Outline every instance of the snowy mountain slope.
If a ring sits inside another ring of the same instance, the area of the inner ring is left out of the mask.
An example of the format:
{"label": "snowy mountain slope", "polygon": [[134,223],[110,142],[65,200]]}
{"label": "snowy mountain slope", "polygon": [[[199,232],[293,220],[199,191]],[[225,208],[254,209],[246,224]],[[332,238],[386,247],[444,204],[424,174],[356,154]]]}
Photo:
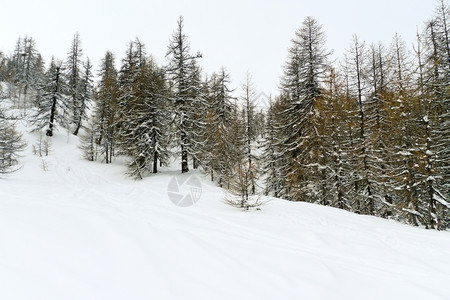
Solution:
{"label": "snowy mountain slope", "polygon": [[174,206],[167,194],[168,181],[179,172],[172,168],[138,182],[123,176],[124,168],[120,161],[107,165],[85,161],[80,158],[77,138],[60,132],[55,135],[51,155],[44,158],[47,171],[43,171],[41,159],[31,153],[31,145],[36,142],[36,134],[27,134],[29,148],[21,161],[22,169],[0,181],[0,299],[410,299],[450,299],[450,233],[424,230],[377,218],[356,215],[337,209],[273,199],[259,211],[243,212],[222,204],[223,192],[197,173],[203,180],[201,198],[196,205],[185,208]]}

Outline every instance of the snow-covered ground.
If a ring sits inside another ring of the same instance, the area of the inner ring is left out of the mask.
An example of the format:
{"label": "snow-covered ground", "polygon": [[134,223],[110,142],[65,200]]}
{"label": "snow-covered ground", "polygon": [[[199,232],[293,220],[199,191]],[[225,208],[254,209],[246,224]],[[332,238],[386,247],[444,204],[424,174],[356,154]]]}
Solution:
{"label": "snow-covered ground", "polygon": [[357,215],[337,209],[302,203],[293,203],[273,198],[259,211],[244,212],[224,204],[222,191],[196,172],[203,181],[201,198],[196,205],[184,208],[175,206],[167,196],[167,185],[177,171],[170,169],[138,182],[123,176],[124,166],[118,161],[110,166],[80,159],[76,138],[61,132],[54,137],[52,154],[44,158],[47,171],[43,170],[43,160],[32,154],[31,145],[36,142],[36,135],[28,134],[29,146],[21,161],[22,169],[0,181],[0,299],[260,299],[427,299],[450,299],[450,232],[440,232],[411,227],[387,220]]}

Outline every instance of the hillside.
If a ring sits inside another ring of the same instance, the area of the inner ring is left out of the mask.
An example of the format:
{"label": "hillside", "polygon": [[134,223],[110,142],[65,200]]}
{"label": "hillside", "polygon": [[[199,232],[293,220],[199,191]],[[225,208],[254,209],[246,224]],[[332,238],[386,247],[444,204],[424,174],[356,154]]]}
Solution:
{"label": "hillside", "polygon": [[199,202],[190,207],[178,207],[169,200],[166,187],[178,170],[167,168],[160,174],[136,181],[124,176],[124,167],[119,159],[110,165],[81,160],[78,139],[58,131],[54,137],[51,154],[43,160],[32,154],[32,146],[36,141],[36,134],[25,133],[29,146],[20,162],[23,168],[0,181],[0,299],[305,299],[448,299],[450,272],[450,233],[427,230],[373,217],[362,216],[332,208],[268,198],[269,202],[259,211],[244,212],[223,204],[223,192],[208,181],[202,174],[193,172],[202,180],[202,193]]}

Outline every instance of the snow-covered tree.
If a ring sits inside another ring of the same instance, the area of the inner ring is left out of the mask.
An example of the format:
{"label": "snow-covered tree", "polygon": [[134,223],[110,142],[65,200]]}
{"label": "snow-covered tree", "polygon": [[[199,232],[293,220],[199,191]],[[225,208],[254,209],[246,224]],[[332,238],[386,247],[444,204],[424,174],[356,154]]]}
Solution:
{"label": "snow-covered tree", "polygon": [[258,206],[258,198],[256,195],[252,195],[253,178],[253,174],[257,174],[253,164],[249,163],[247,148],[247,133],[245,115],[239,114],[237,109],[236,109],[231,122],[230,128],[233,133],[229,141],[232,146],[232,160],[233,172],[226,186],[227,190],[224,202],[229,205],[247,210],[251,207]]}
{"label": "snow-covered tree", "polygon": [[314,18],[308,17],[297,32],[288,53],[288,60],[285,67],[281,85],[284,102],[284,110],[280,119],[285,121],[278,128],[280,156],[284,161],[280,165],[281,170],[287,181],[286,192],[289,198],[295,200],[314,201],[318,172],[320,163],[316,160],[323,154],[315,153],[315,146],[319,140],[317,133],[317,120],[315,116],[315,105],[317,100],[322,94],[321,86],[328,63],[329,54],[325,49],[325,35],[321,27]]}
{"label": "snow-covered tree", "polygon": [[88,57],[83,65],[83,68],[80,80],[79,89],[78,105],[75,122],[75,126],[74,135],[77,135],[79,131],[83,126],[83,121],[88,120],[88,111],[91,106],[92,101],[94,96],[94,87],[93,78],[92,65]]}
{"label": "snow-covered tree", "polygon": [[82,80],[83,74],[81,41],[78,33],[76,33],[73,38],[70,50],[64,65],[64,75],[68,88],[68,94],[71,98],[70,105],[73,130],[73,134],[77,135],[82,124],[82,122],[86,115],[86,99],[82,99],[82,92],[86,87]]}
{"label": "snow-covered tree", "polygon": [[427,25],[425,35],[425,45],[423,53],[423,65],[419,64],[421,84],[419,89],[421,93],[419,95],[423,109],[421,123],[424,134],[420,143],[422,147],[421,164],[423,165],[418,176],[422,182],[421,188],[420,207],[424,215],[423,222],[427,227],[440,229],[447,228],[449,223],[448,212],[450,205],[450,177],[449,173],[450,167],[450,131],[449,127],[450,121],[450,69],[449,30],[448,21],[450,17],[449,6],[439,0],[435,17]]}
{"label": "snow-covered tree", "polygon": [[106,163],[110,163],[114,154],[116,142],[116,126],[117,104],[119,92],[118,87],[117,71],[115,67],[114,56],[111,52],[107,51],[101,63],[100,76],[100,80],[95,98],[94,116],[98,125],[100,136],[98,137],[97,144],[99,144],[99,148],[100,154],[104,156],[104,160]]}
{"label": "snow-covered tree", "polygon": [[18,101],[17,106],[26,109],[27,107],[28,98],[27,97],[30,91],[37,88],[44,74],[44,63],[41,54],[36,50],[35,41],[33,38],[27,36],[23,39],[19,37],[13,54],[11,58],[11,67],[9,70],[9,77],[13,80],[12,84],[16,85],[18,96],[17,94]]}
{"label": "snow-covered tree", "polygon": [[132,104],[132,93],[134,85],[135,85],[137,76],[146,59],[146,53],[145,46],[137,37],[135,40],[130,42],[126,51],[125,56],[122,61],[122,64],[118,76],[119,93],[118,104],[118,111],[116,123],[116,126],[120,132],[119,135],[126,135],[126,126],[122,126],[122,123],[127,123],[129,118],[134,117],[127,113],[131,108]]}
{"label": "snow-covered tree", "polygon": [[96,161],[100,152],[100,147],[99,143],[100,139],[100,130],[98,122],[97,124],[97,119],[95,115],[89,118],[83,134],[80,137],[80,142],[79,147],[82,152],[82,157],[90,161]]}
{"label": "snow-covered tree", "polygon": [[169,139],[168,132],[168,111],[166,105],[167,92],[166,83],[163,71],[157,67],[155,63],[150,59],[144,62],[136,76],[131,92],[128,103],[128,109],[125,114],[129,117],[122,123],[119,131],[121,152],[130,157],[129,169],[128,174],[141,180],[146,173],[157,173],[159,164],[167,164],[170,153],[168,146]]}
{"label": "snow-covered tree", "polygon": [[25,149],[26,145],[22,138],[22,136],[16,129],[12,119],[6,116],[4,111],[0,108],[0,176],[17,170],[16,166],[18,162],[19,153]]}
{"label": "snow-covered tree", "polygon": [[280,110],[279,105],[279,100],[274,103],[269,98],[269,106],[267,111],[264,129],[264,138],[262,142],[262,147],[263,154],[261,160],[262,172],[264,179],[264,195],[272,195],[275,197],[280,197],[282,188],[284,184],[284,178],[280,170],[280,166],[282,159],[280,155],[279,145],[277,131],[277,114]]}
{"label": "snow-covered tree", "polygon": [[242,101],[243,103],[243,115],[245,130],[244,138],[245,140],[245,151],[247,162],[246,161],[247,167],[245,171],[245,179],[250,186],[250,193],[255,195],[256,191],[256,181],[258,177],[258,164],[257,157],[255,154],[256,130],[255,117],[255,98],[256,92],[253,86],[252,80],[250,74],[247,74],[246,81],[242,87],[243,91]]}
{"label": "snow-covered tree", "polygon": [[198,53],[194,55],[191,52],[189,43],[186,36],[183,31],[184,24],[182,16],[178,20],[176,29],[172,36],[166,56],[168,60],[168,64],[166,70],[170,86],[171,93],[170,100],[172,102],[174,119],[173,124],[175,135],[174,139],[180,150],[181,154],[181,173],[189,172],[188,161],[188,155],[192,155],[195,159],[199,157],[198,146],[204,143],[204,136],[199,134],[203,131],[197,129],[202,127],[201,120],[197,119],[200,114],[206,115],[206,102],[201,93],[201,85],[199,75],[199,69],[195,61],[202,56]]}
{"label": "snow-covered tree", "polygon": [[36,101],[37,105],[37,111],[32,120],[36,130],[40,130],[47,126],[46,133],[47,136],[53,136],[53,130],[57,123],[63,126],[65,125],[68,112],[68,106],[66,94],[67,92],[67,86],[62,75],[62,63],[53,58],[41,84],[38,88],[37,99]]}
{"label": "snow-covered tree", "polygon": [[207,96],[208,102],[208,111],[206,115],[206,125],[205,129],[206,140],[205,147],[206,157],[202,157],[202,164],[211,174],[211,180],[216,181],[221,188],[229,179],[232,173],[231,156],[231,150],[233,146],[230,143],[230,136],[234,134],[230,129],[233,116],[232,115],[235,110],[232,94],[233,90],[229,88],[230,80],[230,76],[223,67],[218,74],[214,73],[211,77],[205,84],[208,90],[204,92]]}

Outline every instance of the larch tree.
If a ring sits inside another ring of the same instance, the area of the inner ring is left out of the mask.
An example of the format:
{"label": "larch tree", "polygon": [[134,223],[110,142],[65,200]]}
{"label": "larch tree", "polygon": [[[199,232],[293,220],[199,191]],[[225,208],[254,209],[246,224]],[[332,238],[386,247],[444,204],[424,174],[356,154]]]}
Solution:
{"label": "larch tree", "polygon": [[352,175],[352,162],[351,153],[352,149],[351,142],[352,120],[354,119],[355,103],[346,95],[342,77],[334,68],[331,68],[328,78],[325,81],[323,103],[319,110],[321,112],[323,125],[322,130],[322,138],[326,147],[324,147],[325,153],[327,157],[327,163],[323,168],[325,173],[324,179],[327,181],[320,184],[326,189],[326,204],[342,209],[350,209],[351,197],[349,193],[349,182]]}
{"label": "larch tree", "polygon": [[417,190],[418,183],[417,176],[417,166],[420,160],[420,146],[419,139],[423,132],[420,127],[420,104],[419,99],[415,94],[412,66],[407,55],[406,49],[400,36],[396,34],[393,39],[390,51],[391,72],[388,85],[387,102],[389,106],[385,108],[389,125],[385,131],[389,136],[385,139],[386,150],[388,149],[389,156],[385,156],[385,160],[390,162],[388,168],[387,172],[389,176],[386,181],[388,183],[386,187],[394,205],[391,213],[396,213],[407,222],[417,225],[416,217],[419,213],[418,204],[417,200],[419,196]]}
{"label": "larch tree", "polygon": [[130,42],[126,51],[125,56],[122,60],[122,64],[118,76],[119,93],[118,104],[118,114],[116,122],[116,126],[119,132],[119,143],[121,143],[120,136],[126,135],[129,127],[124,125],[134,116],[128,113],[131,108],[132,110],[132,94],[133,86],[135,85],[137,76],[141,68],[145,64],[146,56],[145,46],[137,37],[135,40]]}
{"label": "larch tree", "polygon": [[36,130],[40,130],[47,126],[46,133],[47,136],[53,136],[53,131],[57,123],[63,127],[66,123],[66,118],[69,108],[66,95],[67,91],[67,86],[63,77],[62,62],[52,59],[49,67],[44,76],[44,80],[38,88],[37,101],[37,110],[32,119],[32,123],[34,124]]}
{"label": "larch tree", "polygon": [[83,99],[81,99],[82,83],[82,54],[81,41],[78,33],[76,33],[73,38],[70,50],[67,56],[64,66],[64,72],[65,80],[68,86],[68,94],[71,99],[70,105],[71,111],[71,126],[73,126],[73,134],[77,135],[81,127],[86,108]]}
{"label": "larch tree", "polygon": [[198,64],[197,60],[192,60],[191,63],[193,72],[191,73],[190,80],[192,88],[190,92],[190,96],[189,123],[189,129],[190,153],[192,157],[192,163],[193,169],[198,169],[203,163],[201,158],[207,156],[207,151],[205,147],[206,139],[206,116],[208,109],[208,102],[203,91],[202,70]]}
{"label": "larch tree", "polygon": [[26,36],[24,39],[19,38],[15,49],[11,59],[12,63],[12,68],[10,72],[13,77],[13,82],[17,85],[18,93],[18,100],[17,107],[22,107],[25,111],[27,107],[28,95],[30,90],[33,91],[37,88],[44,75],[44,66],[41,54],[36,50],[35,41],[32,37]]}
{"label": "larch tree", "polygon": [[97,142],[99,138],[99,132],[100,132],[95,114],[88,115],[87,113],[90,108],[91,103],[94,101],[95,93],[95,88],[93,82],[92,66],[88,57],[83,66],[84,71],[80,83],[80,110],[81,114],[79,116],[82,120],[86,120],[84,125],[80,121],[80,129],[84,128],[84,134],[80,136],[80,145],[79,147],[82,151],[84,158],[91,161],[97,160],[99,149]]}
{"label": "larch tree", "polygon": [[99,144],[100,154],[104,156],[104,161],[107,163],[111,163],[115,148],[116,142],[116,126],[115,126],[117,114],[117,104],[119,92],[118,87],[117,71],[115,67],[114,56],[111,52],[107,51],[101,63],[100,76],[100,81],[97,88],[98,90],[96,94],[94,112],[100,133],[97,142]]}
{"label": "larch tree", "polygon": [[158,164],[166,165],[171,154],[168,147],[169,138],[168,133],[168,113],[166,105],[167,93],[166,83],[163,71],[157,67],[151,59],[143,63],[136,77],[130,95],[129,108],[126,113],[129,117],[126,122],[122,123],[122,129],[126,129],[126,133],[120,135],[121,141],[120,145],[122,153],[127,155],[130,159],[128,171],[129,175],[141,180],[145,174],[158,172]]}
{"label": "larch tree", "polygon": [[248,184],[250,189],[249,193],[253,195],[256,193],[256,181],[258,177],[258,164],[257,157],[255,154],[256,130],[255,117],[255,100],[256,94],[251,77],[251,75],[247,72],[246,80],[242,88],[243,90],[242,102],[243,106],[243,117],[245,129],[245,135],[244,133],[245,143],[246,167],[241,169],[243,170],[245,176],[245,180]]}
{"label": "larch tree", "polygon": [[191,52],[189,43],[186,36],[183,31],[184,27],[183,18],[179,17],[177,27],[171,38],[168,48],[166,56],[168,60],[166,71],[170,85],[171,94],[170,99],[173,109],[173,125],[175,133],[174,139],[179,147],[181,154],[181,172],[185,173],[189,171],[188,160],[188,156],[191,155],[198,158],[197,146],[204,141],[204,137],[198,134],[197,127],[201,127],[200,120],[197,119],[197,114],[201,111],[206,115],[206,102],[200,93],[201,87],[198,74],[199,69],[195,61],[201,56],[200,53],[193,55]]}
{"label": "larch tree", "polygon": [[423,94],[420,96],[423,108],[422,127],[425,135],[422,140],[423,166],[420,178],[423,183],[422,188],[422,197],[421,206],[425,216],[423,221],[427,227],[442,229],[448,227],[448,210],[450,206],[449,193],[450,178],[448,174],[450,157],[449,148],[450,144],[449,115],[449,95],[450,77],[449,72],[450,68],[449,41],[448,37],[449,33],[448,23],[449,15],[449,7],[440,1],[436,11],[436,16],[427,24],[425,35],[424,63],[421,74]]}
{"label": "larch tree", "polygon": [[227,190],[227,194],[224,200],[225,203],[234,207],[240,208],[247,210],[255,204],[252,200],[252,194],[251,165],[249,165],[247,147],[247,133],[245,115],[240,113],[237,104],[230,125],[230,129],[233,133],[228,142],[232,145],[231,154],[232,154],[230,163],[231,163],[233,172],[226,185]]}
{"label": "larch tree", "polygon": [[368,116],[365,103],[368,87],[367,81],[365,80],[367,72],[367,59],[364,42],[360,42],[358,37],[354,35],[351,47],[349,53],[348,72],[350,95],[353,98],[357,105],[358,116],[356,120],[358,128],[354,141],[354,167],[355,171],[354,176],[355,200],[352,206],[355,212],[365,214],[375,215],[376,201],[377,195],[374,188],[374,178],[377,174],[377,159],[371,154],[372,144],[369,126],[369,120],[372,116]]}
{"label": "larch tree", "polygon": [[214,73],[206,83],[207,87],[206,95],[207,93],[208,109],[205,121],[207,125],[205,128],[206,144],[205,142],[207,156],[202,158],[202,162],[204,166],[211,174],[211,180],[216,181],[221,188],[229,179],[232,173],[231,156],[233,146],[230,142],[230,136],[234,134],[230,129],[233,118],[232,114],[235,111],[232,94],[233,90],[229,88],[230,80],[230,75],[222,68],[218,74]]}
{"label": "larch tree", "polygon": [[82,75],[80,81],[80,87],[79,104],[76,123],[76,126],[74,134],[78,132],[83,126],[83,121],[87,120],[88,116],[88,111],[91,106],[93,99],[95,90],[93,78],[92,65],[89,58],[87,58],[83,65],[83,70]]}
{"label": "larch tree", "polygon": [[287,101],[283,114],[284,124],[278,128],[284,132],[279,135],[284,136],[280,141],[280,149],[282,156],[288,161],[283,166],[282,171],[287,178],[290,197],[294,200],[313,201],[317,194],[317,177],[320,171],[319,159],[321,154],[316,151],[317,144],[320,140],[317,134],[317,124],[315,116],[315,102],[322,94],[321,84],[328,65],[328,57],[330,53],[325,50],[325,35],[320,25],[313,17],[308,17],[297,32],[288,53],[288,60],[284,69],[284,75],[282,79],[282,92],[285,96]]}
{"label": "larch tree", "polygon": [[4,111],[0,107],[0,176],[10,173],[17,170],[18,159],[21,151],[23,151],[26,147],[26,143],[23,141],[22,136],[16,129],[12,118],[7,116]]}
{"label": "larch tree", "polygon": [[279,137],[277,134],[277,115],[280,110],[280,103],[277,99],[274,103],[269,98],[269,106],[266,115],[264,130],[264,137],[262,143],[262,148],[263,154],[261,160],[262,173],[264,178],[264,188],[265,186],[264,195],[271,195],[275,197],[280,197],[282,188],[284,184],[284,177],[280,171],[280,166],[282,159],[280,156],[279,143],[278,141]]}
{"label": "larch tree", "polygon": [[82,157],[87,160],[92,161],[96,161],[100,152],[100,147],[99,143],[100,139],[100,129],[96,119],[95,115],[88,118],[86,126],[84,128],[84,132],[80,136],[80,142],[78,147],[82,152]]}

